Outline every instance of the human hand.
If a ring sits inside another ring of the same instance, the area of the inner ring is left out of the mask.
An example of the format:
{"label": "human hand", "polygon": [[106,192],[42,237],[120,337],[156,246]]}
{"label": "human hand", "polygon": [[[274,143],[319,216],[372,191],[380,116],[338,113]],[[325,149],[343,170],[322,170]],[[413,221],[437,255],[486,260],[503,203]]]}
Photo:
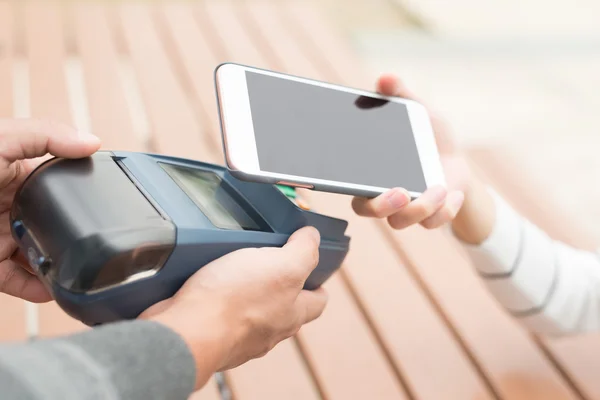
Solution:
{"label": "human hand", "polygon": [[154,320],[171,328],[185,340],[196,360],[197,388],[203,386],[215,371],[230,369],[265,354],[281,341],[296,334],[300,327],[320,316],[327,302],[327,296],[323,289],[311,291],[303,290],[304,283],[317,264],[319,255],[318,250],[320,239],[318,231],[310,226],[295,232],[283,248],[263,248],[243,249],[226,255],[203,267],[189,279],[174,296],[149,308],[138,318]]}
{"label": "human hand", "polygon": [[[403,229],[417,223],[429,229],[437,228],[453,220],[461,208],[465,199],[465,193],[470,191],[472,179],[471,173],[465,158],[460,152],[446,125],[429,109],[428,111],[435,134],[438,148],[448,187],[434,187],[427,190],[418,198],[411,202],[409,193],[403,188],[395,188],[373,199],[354,197],[352,204],[353,208],[358,215],[379,218],[386,218],[390,226],[396,229]],[[382,75],[377,82],[377,91],[382,94],[410,99],[423,103],[405,87],[399,79],[391,75]]]}
{"label": "human hand", "polygon": [[93,154],[100,146],[100,140],[94,136],[77,132],[74,128],[53,122],[24,119],[0,119],[0,291],[33,302],[45,302],[51,299],[46,289],[33,273],[22,255],[17,252],[18,248],[11,235],[9,223],[9,214],[16,191],[28,175],[43,161],[42,157],[48,154],[55,156],[69,158],[82,158]]}

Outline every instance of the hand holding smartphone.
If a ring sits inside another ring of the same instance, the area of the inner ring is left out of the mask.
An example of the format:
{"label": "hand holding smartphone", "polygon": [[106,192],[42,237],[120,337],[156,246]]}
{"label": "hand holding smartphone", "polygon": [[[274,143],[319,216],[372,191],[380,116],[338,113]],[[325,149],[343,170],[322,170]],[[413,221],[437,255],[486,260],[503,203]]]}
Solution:
{"label": "hand holding smartphone", "polygon": [[405,188],[412,198],[417,198],[432,186],[445,186],[445,180],[430,119],[424,106],[413,100],[385,96],[375,93],[231,63],[219,65],[215,72],[217,95],[227,165],[233,175],[242,180],[286,185],[363,197],[375,197],[393,188]]}

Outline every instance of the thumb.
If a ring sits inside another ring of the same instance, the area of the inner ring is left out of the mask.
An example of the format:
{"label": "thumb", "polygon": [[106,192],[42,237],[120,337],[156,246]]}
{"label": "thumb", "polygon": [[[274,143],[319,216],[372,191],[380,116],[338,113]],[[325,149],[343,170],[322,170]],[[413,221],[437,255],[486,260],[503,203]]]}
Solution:
{"label": "thumb", "polygon": [[306,241],[316,243],[318,246],[320,242],[320,235],[319,231],[315,228],[311,226],[306,226],[297,230],[289,237],[287,242],[286,247],[293,247],[298,243],[302,243]]}
{"label": "thumb", "polygon": [[299,321],[303,325],[320,317],[324,310],[328,301],[328,296],[325,290],[322,287],[313,291],[305,290],[301,291],[297,298],[295,305],[295,310],[298,316]]}
{"label": "thumb", "polygon": [[318,264],[319,258],[319,253],[320,235],[318,230],[311,226],[307,226],[298,230],[291,235],[286,243],[283,247],[283,251],[279,253],[287,262],[283,264],[290,267],[293,273],[305,280]]}
{"label": "thumb", "polygon": [[15,161],[43,156],[49,153],[54,156],[68,158],[81,158],[91,155],[101,147],[100,139],[90,134],[84,134],[67,125],[54,122],[30,119],[0,119],[0,136],[2,143],[0,147],[0,167],[3,164],[8,165]]}

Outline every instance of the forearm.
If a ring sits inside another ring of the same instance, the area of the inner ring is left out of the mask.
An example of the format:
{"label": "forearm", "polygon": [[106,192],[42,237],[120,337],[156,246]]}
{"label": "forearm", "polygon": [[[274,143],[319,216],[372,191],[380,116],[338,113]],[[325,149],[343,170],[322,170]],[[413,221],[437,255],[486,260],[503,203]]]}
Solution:
{"label": "forearm", "polygon": [[463,243],[483,281],[490,291],[507,310],[532,331],[547,334],[562,334],[600,330],[600,261],[597,254],[576,249],[554,240],[517,213],[499,196],[492,196],[485,186],[480,185],[476,196],[472,197],[453,226],[453,232]]}
{"label": "forearm", "polygon": [[196,373],[193,356],[181,337],[161,324],[147,321],[131,321],[101,327],[82,333],[62,338],[46,339],[23,344],[7,344],[0,346],[0,384],[4,399],[94,399],[99,398],[122,399],[144,399],[155,398],[186,399],[195,388]]}

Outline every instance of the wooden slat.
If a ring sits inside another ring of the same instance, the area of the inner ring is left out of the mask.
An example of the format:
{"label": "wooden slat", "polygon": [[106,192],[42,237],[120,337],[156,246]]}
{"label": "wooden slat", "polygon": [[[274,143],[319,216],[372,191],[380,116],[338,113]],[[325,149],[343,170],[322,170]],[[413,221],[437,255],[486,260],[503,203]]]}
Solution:
{"label": "wooden slat", "polygon": [[255,359],[232,370],[227,373],[229,386],[236,400],[264,399],[315,400],[320,399],[317,389],[312,382],[308,370],[301,360],[301,356],[293,340],[286,340],[280,343],[265,356],[259,359]]}
{"label": "wooden slat", "polygon": [[268,48],[272,57],[276,61],[271,67],[283,72],[294,74],[299,74],[305,77],[316,79],[320,74],[311,60],[303,54],[303,52],[297,41],[290,35],[289,28],[276,12],[276,7],[271,3],[263,1],[255,1],[252,0],[241,3],[245,6],[246,22],[254,32],[257,42],[264,42],[263,46]]}
{"label": "wooden slat", "polygon": [[14,340],[22,340],[27,337],[25,311],[25,303],[20,299],[0,293],[0,342]]}
{"label": "wooden slat", "polygon": [[[304,50],[312,55],[312,60],[329,80],[339,82],[347,85],[364,88],[368,90],[373,89],[374,83],[366,73],[363,63],[357,60],[357,55],[350,45],[350,38],[344,38],[339,30],[334,28],[333,23],[321,12],[316,11],[314,7],[308,7],[300,1],[288,0],[282,8],[281,20],[286,24],[290,23],[289,28],[290,34],[294,35],[298,43]],[[295,29],[298,23],[302,24],[302,29]],[[342,62],[351,60],[348,64],[339,64]]]}
{"label": "wooden slat", "polygon": [[84,77],[92,131],[102,139],[102,145],[103,149],[122,150],[142,150],[144,146],[137,139],[134,134],[130,115],[123,88],[119,76],[119,62],[115,44],[114,44],[107,20],[105,7],[97,3],[80,3],[75,5],[71,11],[74,25],[77,50],[83,65]]}
{"label": "wooden slat", "polygon": [[[72,119],[66,85],[64,64],[65,56],[64,35],[59,4],[52,1],[33,1],[24,3],[25,11],[25,27],[27,54],[29,62],[31,101],[31,111],[33,117],[46,118],[65,123],[72,123]],[[66,315],[53,301],[39,306],[39,322],[40,336],[52,336],[86,329],[85,325]]]}
{"label": "wooden slat", "polygon": [[209,37],[212,37],[214,43],[213,47],[222,61],[232,62],[264,68],[269,64],[261,52],[252,41],[238,18],[239,10],[238,3],[230,0],[209,0],[203,2],[197,15],[200,25]]}
{"label": "wooden slat", "polygon": [[26,43],[30,69],[31,107],[33,117],[47,118],[66,123],[72,123],[73,119],[71,115],[66,83],[64,62],[66,57],[64,39],[63,23],[60,12],[60,6],[55,1],[33,1],[24,3],[25,10],[26,38]]}
{"label": "wooden slat", "polygon": [[[158,18],[159,23],[164,24],[163,28],[174,48],[174,54],[178,57],[181,64],[181,71],[191,83],[193,94],[198,101],[204,118],[205,137],[210,143],[210,149],[203,160],[211,162],[222,162],[218,123],[214,91],[213,70],[219,61],[212,51],[205,33],[200,30],[189,5],[173,3],[164,6],[164,19]],[[314,399],[319,398],[308,372],[305,367],[300,353],[291,340],[287,340],[278,345],[276,350],[257,360],[228,372],[228,380],[237,399],[272,398],[291,398]]]}
{"label": "wooden slat", "polygon": [[600,381],[596,372],[600,369],[600,335],[596,334],[588,334],[581,336],[577,335],[572,337],[546,341],[545,343],[551,350],[554,358],[561,366],[564,370],[566,374],[578,387],[586,399],[591,400],[600,399]]}
{"label": "wooden slat", "polygon": [[9,3],[3,2],[0,5],[0,118],[9,118],[14,116],[13,103],[12,75],[13,39],[13,24],[14,16]]}
{"label": "wooden slat", "polygon": [[[392,238],[399,251],[405,256],[412,271],[425,286],[437,307],[441,309],[445,318],[450,322],[471,355],[494,389],[501,397],[534,399],[561,398],[576,398],[575,394],[536,345],[497,305],[475,276],[472,270],[461,254],[439,231],[427,232],[417,227],[400,232],[394,232],[381,222],[381,229]],[[309,19],[314,10],[297,2],[293,11],[288,13],[288,23],[301,16],[295,23],[296,30],[309,36],[326,28],[315,28],[322,19],[318,17]],[[326,42],[315,39],[309,42],[320,50],[322,59],[334,54],[332,49],[322,47]],[[357,63],[356,59],[330,60],[338,72],[351,63]],[[333,38],[338,37],[331,35],[328,44],[334,46]],[[359,82],[365,78],[357,77],[352,81]],[[331,79],[342,78],[340,73]],[[457,290],[457,288],[468,288],[468,290]]]}
{"label": "wooden slat", "polygon": [[[12,81],[13,34],[13,26],[12,22],[14,18],[12,10],[8,3],[2,2],[0,5],[0,118],[12,118],[14,115]],[[26,338],[25,311],[25,304],[22,300],[2,294],[0,294],[0,341],[7,340],[19,340]],[[0,218],[0,222],[3,226],[0,229],[0,235],[8,234],[8,221]]]}
{"label": "wooden slat", "polygon": [[253,360],[226,373],[229,386],[236,400],[268,399],[298,399],[315,400],[320,399],[318,392],[304,363],[300,352],[294,343],[293,339],[288,339],[278,344],[276,348],[260,359]]}
{"label": "wooden slat", "polygon": [[298,338],[306,354],[307,359],[327,399],[371,398],[376,399],[410,399],[392,367],[387,363],[386,357],[360,311],[355,305],[350,293],[343,282],[339,271],[324,285],[330,297],[326,310],[320,318],[312,323],[303,327],[299,333]]}
{"label": "wooden slat", "polygon": [[120,22],[138,78],[147,113],[152,127],[153,141],[158,151],[171,155],[208,160],[213,157],[201,135],[201,129],[186,95],[175,74],[162,41],[157,31],[148,6],[140,3],[124,3],[119,10]]}
{"label": "wooden slat", "polygon": [[[190,82],[194,98],[198,102],[202,118],[203,126],[206,133],[205,138],[211,145],[215,140],[219,140],[220,130],[215,94],[214,77],[214,70],[219,63],[219,59],[215,55],[208,39],[200,29],[198,23],[194,17],[194,8],[188,4],[180,3],[172,3],[165,6],[161,14],[165,17],[159,20],[164,24],[164,29],[169,32],[174,51],[181,63],[181,71],[186,81]],[[219,158],[219,163],[223,163],[222,148],[211,146],[211,148]]]}

